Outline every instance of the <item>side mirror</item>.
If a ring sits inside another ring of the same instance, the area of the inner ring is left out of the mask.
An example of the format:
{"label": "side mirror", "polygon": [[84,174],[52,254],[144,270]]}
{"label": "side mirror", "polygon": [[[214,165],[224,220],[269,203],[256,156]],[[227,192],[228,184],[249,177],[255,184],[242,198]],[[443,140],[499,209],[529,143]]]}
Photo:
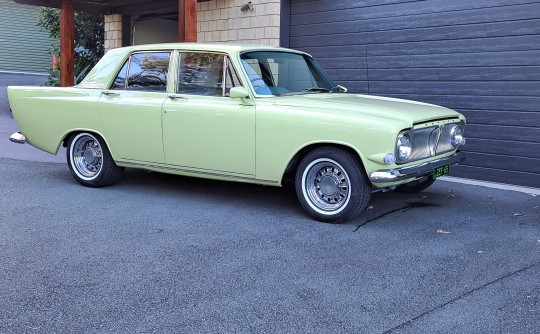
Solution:
{"label": "side mirror", "polygon": [[230,98],[235,99],[244,99],[249,98],[249,94],[247,90],[243,87],[233,87],[232,89],[231,87],[229,94]]}
{"label": "side mirror", "polygon": [[338,91],[342,93],[345,93],[349,90],[345,87],[340,85],[338,85],[336,86]]}

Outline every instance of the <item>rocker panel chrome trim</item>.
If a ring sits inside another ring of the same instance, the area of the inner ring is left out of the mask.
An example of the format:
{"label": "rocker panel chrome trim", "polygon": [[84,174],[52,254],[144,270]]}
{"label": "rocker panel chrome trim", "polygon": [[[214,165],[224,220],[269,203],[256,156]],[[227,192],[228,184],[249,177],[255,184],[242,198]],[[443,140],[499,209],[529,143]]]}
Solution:
{"label": "rocker panel chrome trim", "polygon": [[208,176],[224,178],[241,180],[254,182],[258,183],[273,184],[277,185],[280,183],[277,181],[257,179],[253,177],[241,175],[237,175],[225,173],[221,173],[216,171],[206,171],[190,169],[182,166],[177,166],[162,164],[158,164],[146,162],[133,161],[125,160],[117,160],[118,163],[130,166],[138,167],[143,168],[151,168],[174,171],[189,174],[196,174]]}

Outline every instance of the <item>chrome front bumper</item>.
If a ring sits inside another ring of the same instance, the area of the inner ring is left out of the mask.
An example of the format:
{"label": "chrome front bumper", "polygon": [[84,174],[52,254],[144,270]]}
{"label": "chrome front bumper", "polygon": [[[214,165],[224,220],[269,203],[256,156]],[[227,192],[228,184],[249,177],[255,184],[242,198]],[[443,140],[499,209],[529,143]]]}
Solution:
{"label": "chrome front bumper", "polygon": [[11,142],[17,143],[20,144],[25,144],[26,142],[26,138],[23,134],[19,132],[14,132],[16,133],[11,134],[10,138],[9,138]]}
{"label": "chrome front bumper", "polygon": [[447,157],[424,163],[406,167],[387,170],[381,170],[370,173],[369,178],[371,182],[378,183],[395,182],[413,178],[416,178],[433,174],[435,168],[447,165],[454,165],[462,162],[465,158],[464,152],[457,152],[456,154]]}

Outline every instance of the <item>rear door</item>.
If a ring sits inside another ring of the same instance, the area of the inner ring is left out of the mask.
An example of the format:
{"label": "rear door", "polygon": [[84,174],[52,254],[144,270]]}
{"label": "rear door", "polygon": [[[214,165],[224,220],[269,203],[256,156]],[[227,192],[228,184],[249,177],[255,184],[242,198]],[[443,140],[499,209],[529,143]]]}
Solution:
{"label": "rear door", "polygon": [[126,62],[111,85],[110,89],[104,91],[98,102],[98,110],[105,129],[107,142],[111,150],[116,156],[116,160],[123,160],[161,163],[165,162],[162,137],[162,106],[167,97],[167,82],[169,65],[171,57],[171,51],[160,51],[156,52],[140,52],[132,54]]}

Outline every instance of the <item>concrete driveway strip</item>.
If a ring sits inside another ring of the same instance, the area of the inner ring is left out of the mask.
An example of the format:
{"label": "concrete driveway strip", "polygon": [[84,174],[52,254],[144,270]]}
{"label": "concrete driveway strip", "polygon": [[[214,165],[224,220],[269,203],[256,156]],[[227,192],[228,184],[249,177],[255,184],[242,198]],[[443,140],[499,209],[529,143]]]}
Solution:
{"label": "concrete driveway strip", "polygon": [[0,159],[0,333],[104,332],[135,333],[160,332],[206,333],[536,333],[540,325],[539,309],[540,301],[540,196],[439,181],[425,193],[414,195],[391,193],[374,195],[370,209],[360,218],[347,224],[333,225],[314,222],[303,214],[291,190],[187,178],[129,169],[125,178],[116,186],[99,189],[84,188],[74,181],[65,165]]}

